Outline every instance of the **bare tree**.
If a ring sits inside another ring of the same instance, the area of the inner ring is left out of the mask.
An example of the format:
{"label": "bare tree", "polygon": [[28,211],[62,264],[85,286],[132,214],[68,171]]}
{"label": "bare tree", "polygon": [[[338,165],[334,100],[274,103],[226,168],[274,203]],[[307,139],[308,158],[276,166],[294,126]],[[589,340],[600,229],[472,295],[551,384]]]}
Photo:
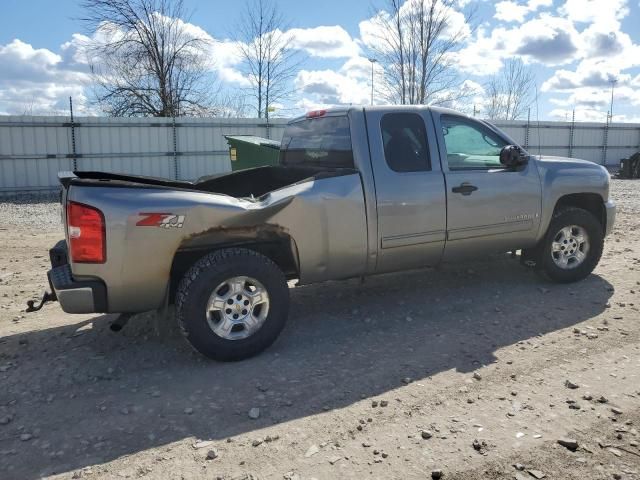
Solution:
{"label": "bare tree", "polygon": [[87,16],[82,19],[95,33],[94,38],[88,49],[91,67],[97,87],[95,91],[97,100],[104,111],[113,116],[153,116],[160,117],[213,114],[214,81],[206,54],[209,39],[194,29],[189,29],[184,19],[185,13],[182,0],[81,0]]}
{"label": "bare tree", "polygon": [[289,47],[290,39],[286,32],[288,26],[285,19],[278,9],[273,0],[247,0],[246,7],[242,19],[236,29],[236,39],[239,43],[243,64],[242,68],[251,85],[251,92],[255,100],[255,109],[259,118],[269,118],[270,110],[274,104],[286,99],[292,92],[290,81],[293,79],[302,60],[297,52]]}
{"label": "bare tree", "polygon": [[454,0],[385,0],[384,8],[375,17],[377,33],[371,46],[376,58],[384,68],[384,80],[387,99],[393,103],[406,104],[447,104],[471,95],[463,86],[463,82],[454,68],[454,53],[461,48],[463,39],[470,33],[473,10],[463,16],[464,21],[455,26],[453,15],[459,13],[454,10]]}
{"label": "bare tree", "polygon": [[223,94],[218,96],[216,104],[217,106],[217,116],[228,118],[242,118],[247,117],[247,113],[250,108],[246,101],[246,96],[239,91],[228,91]]}
{"label": "bare tree", "polygon": [[533,91],[535,83],[535,77],[531,70],[519,58],[513,58],[506,61],[503,70],[489,81],[485,87],[488,99],[486,110],[486,118],[494,120],[514,120],[520,118],[525,112],[533,100]]}

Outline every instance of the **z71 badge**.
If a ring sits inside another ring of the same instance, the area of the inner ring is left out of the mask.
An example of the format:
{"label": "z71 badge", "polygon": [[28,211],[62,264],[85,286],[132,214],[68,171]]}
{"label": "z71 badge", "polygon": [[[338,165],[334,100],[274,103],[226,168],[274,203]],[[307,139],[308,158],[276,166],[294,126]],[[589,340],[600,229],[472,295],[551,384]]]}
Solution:
{"label": "z71 badge", "polygon": [[178,215],[167,213],[139,213],[140,216],[144,217],[135,224],[138,226],[156,227],[165,228],[182,228],[185,220],[185,215]]}

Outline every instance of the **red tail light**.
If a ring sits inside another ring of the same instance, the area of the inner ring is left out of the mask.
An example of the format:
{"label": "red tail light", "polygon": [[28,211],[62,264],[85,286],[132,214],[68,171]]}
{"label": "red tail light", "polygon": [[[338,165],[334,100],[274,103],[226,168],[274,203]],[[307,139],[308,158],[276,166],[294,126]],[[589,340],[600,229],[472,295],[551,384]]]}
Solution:
{"label": "red tail light", "polygon": [[106,245],[105,222],[104,217],[101,211],[93,207],[74,202],[69,202],[67,206],[67,221],[69,241],[69,245],[72,261],[80,263],[104,263],[106,260]]}

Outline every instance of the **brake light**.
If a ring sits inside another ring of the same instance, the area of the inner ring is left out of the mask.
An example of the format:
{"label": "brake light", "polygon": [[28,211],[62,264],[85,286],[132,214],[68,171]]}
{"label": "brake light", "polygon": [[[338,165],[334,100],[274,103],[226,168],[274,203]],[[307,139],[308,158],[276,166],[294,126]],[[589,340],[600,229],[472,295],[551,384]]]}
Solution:
{"label": "brake light", "polygon": [[318,118],[324,116],[327,112],[327,110],[317,110],[315,111],[311,111],[307,113],[306,117],[309,118]]}
{"label": "brake light", "polygon": [[104,263],[106,260],[106,242],[105,223],[104,216],[100,210],[86,205],[74,202],[68,202],[67,209],[67,221],[70,253],[72,261],[80,263]]}

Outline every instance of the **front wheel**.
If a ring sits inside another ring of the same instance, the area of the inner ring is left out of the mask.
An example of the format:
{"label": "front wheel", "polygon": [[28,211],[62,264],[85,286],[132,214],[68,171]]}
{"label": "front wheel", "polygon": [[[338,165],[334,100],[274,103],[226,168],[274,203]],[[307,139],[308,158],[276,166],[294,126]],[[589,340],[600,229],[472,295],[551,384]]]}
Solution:
{"label": "front wheel", "polygon": [[177,319],[182,332],[197,351],[210,358],[222,361],[242,360],[261,352],[273,343],[285,325],[289,306],[289,292],[285,277],[277,265],[267,257],[249,249],[233,248],[220,250],[207,255],[194,264],[185,275],[178,288],[176,303]]}
{"label": "front wheel", "polygon": [[568,283],[578,281],[588,276],[597,265],[602,255],[604,238],[602,226],[598,220],[588,211],[574,207],[568,207],[559,210],[554,214],[546,234],[537,250],[536,264],[539,270],[552,280],[561,283]]}

